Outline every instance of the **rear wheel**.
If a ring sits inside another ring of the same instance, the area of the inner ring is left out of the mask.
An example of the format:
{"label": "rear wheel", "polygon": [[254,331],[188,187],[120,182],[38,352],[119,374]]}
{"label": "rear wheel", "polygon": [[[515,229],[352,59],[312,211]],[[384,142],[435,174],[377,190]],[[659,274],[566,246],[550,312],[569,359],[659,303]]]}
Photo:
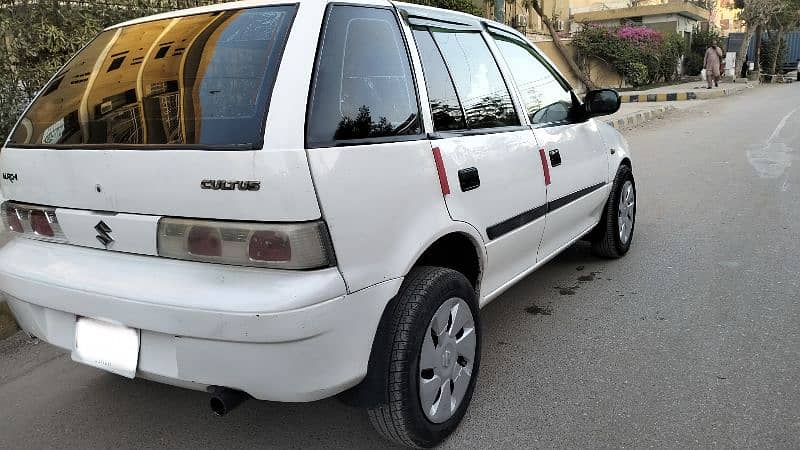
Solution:
{"label": "rear wheel", "polygon": [[368,410],[371,423],[385,438],[410,447],[427,448],[440,444],[460,423],[471,400],[480,363],[480,325],[474,289],[463,275],[450,269],[431,267],[420,267],[413,270],[405,280],[396,300],[396,305],[387,331],[391,337],[388,348],[389,362],[382,385],[386,390],[386,401]]}
{"label": "rear wheel", "polygon": [[620,165],[613,184],[611,194],[607,202],[600,222],[591,235],[591,240],[594,253],[600,256],[608,258],[619,258],[628,252],[632,241],[635,224],[636,208],[636,188],[631,168],[626,165]]}

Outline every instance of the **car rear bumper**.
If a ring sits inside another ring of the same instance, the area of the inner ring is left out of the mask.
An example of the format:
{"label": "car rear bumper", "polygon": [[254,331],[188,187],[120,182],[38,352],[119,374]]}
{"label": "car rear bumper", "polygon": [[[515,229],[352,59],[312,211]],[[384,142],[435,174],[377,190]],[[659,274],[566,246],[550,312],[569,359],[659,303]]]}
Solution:
{"label": "car rear bumper", "polygon": [[365,376],[372,343],[384,307],[397,291],[401,280],[390,280],[348,295],[339,272],[335,269],[307,272],[275,271],[168,260],[160,258],[122,254],[16,238],[0,250],[0,288],[23,329],[50,343],[68,350],[73,350],[76,317],[112,320],[142,331],[137,376],[195,389],[216,385],[242,390],[258,399],[278,401],[312,401],[331,396],[357,384]]}

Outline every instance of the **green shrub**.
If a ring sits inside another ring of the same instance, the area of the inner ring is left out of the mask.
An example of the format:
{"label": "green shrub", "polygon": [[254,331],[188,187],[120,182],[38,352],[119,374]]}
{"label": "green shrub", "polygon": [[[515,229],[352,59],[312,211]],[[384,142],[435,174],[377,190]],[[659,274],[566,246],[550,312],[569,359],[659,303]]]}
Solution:
{"label": "green shrub", "polygon": [[695,76],[700,75],[703,68],[704,56],[693,52],[687,54],[684,60],[684,69],[686,74]]}
{"label": "green shrub", "polygon": [[678,73],[678,65],[680,57],[685,53],[685,45],[684,38],[680,35],[676,33],[671,33],[664,37],[661,52],[661,63],[659,69],[660,78],[666,81],[671,81]]}
{"label": "green shrub", "polygon": [[678,60],[683,51],[683,40],[676,34],[664,36],[657,31],[644,27],[622,27],[613,29],[593,26],[589,26],[574,35],[573,42],[581,59],[592,58],[600,58],[615,67],[627,82],[636,87],[662,80],[670,80],[675,76]]}
{"label": "green shrub", "polygon": [[650,81],[648,65],[638,62],[632,62],[625,65],[624,71],[626,74],[626,78],[631,85],[635,86],[641,86],[649,83]]}

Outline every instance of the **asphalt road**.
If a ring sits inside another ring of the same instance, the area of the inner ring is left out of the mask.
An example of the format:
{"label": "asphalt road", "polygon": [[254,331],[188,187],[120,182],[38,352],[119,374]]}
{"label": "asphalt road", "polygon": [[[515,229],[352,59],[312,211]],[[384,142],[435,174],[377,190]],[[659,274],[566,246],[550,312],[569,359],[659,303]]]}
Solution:
{"label": "asphalt road", "polygon": [[[475,399],[463,424],[445,444],[444,448],[613,447],[800,447],[800,164],[794,164],[800,149],[800,84],[757,88],[739,96],[706,102],[626,133],[635,154],[634,168],[639,188],[639,211],[634,247],[624,260],[604,261],[594,258],[584,244],[577,244],[484,309],[485,353]],[[387,446],[372,431],[364,413],[331,400],[307,404],[247,403],[223,420],[210,415],[206,395],[139,380],[133,382],[72,363],[69,356],[20,334],[0,344],[0,448],[199,448],[308,447],[375,448]]]}

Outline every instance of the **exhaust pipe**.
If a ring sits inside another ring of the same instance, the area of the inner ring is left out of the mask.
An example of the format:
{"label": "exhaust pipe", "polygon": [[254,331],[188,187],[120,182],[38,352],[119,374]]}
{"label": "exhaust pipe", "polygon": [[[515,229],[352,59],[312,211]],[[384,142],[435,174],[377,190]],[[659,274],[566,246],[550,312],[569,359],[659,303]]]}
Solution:
{"label": "exhaust pipe", "polygon": [[212,396],[210,400],[210,405],[211,409],[216,415],[221,417],[224,416],[251,397],[246,393],[238,390],[217,386],[211,386],[208,389]]}

